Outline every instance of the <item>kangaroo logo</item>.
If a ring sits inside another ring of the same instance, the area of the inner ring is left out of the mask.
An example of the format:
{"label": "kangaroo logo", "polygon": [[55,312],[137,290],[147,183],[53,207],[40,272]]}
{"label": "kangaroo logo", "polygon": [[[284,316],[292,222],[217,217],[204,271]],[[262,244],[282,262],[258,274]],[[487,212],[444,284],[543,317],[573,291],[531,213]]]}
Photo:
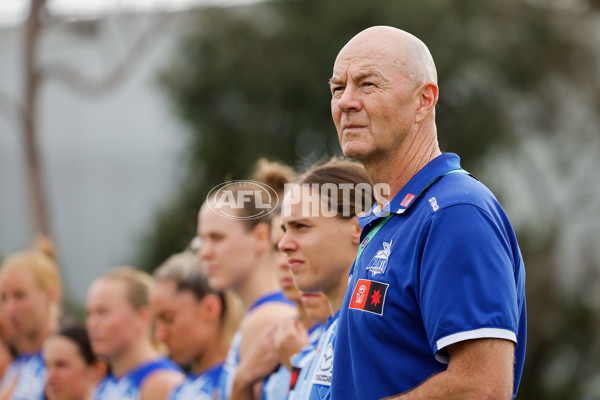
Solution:
{"label": "kangaroo logo", "polygon": [[383,250],[378,250],[376,254],[370,262],[367,268],[371,273],[373,275],[383,274],[387,267],[389,257],[391,253],[392,239],[389,243],[385,242],[383,244]]}

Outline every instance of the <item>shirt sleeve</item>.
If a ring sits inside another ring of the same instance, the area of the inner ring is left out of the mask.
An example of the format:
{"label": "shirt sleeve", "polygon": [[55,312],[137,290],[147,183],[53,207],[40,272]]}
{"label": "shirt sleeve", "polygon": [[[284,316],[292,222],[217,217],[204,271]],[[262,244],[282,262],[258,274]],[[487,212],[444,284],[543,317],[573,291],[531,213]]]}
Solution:
{"label": "shirt sleeve", "polygon": [[446,347],[460,341],[482,338],[496,338],[516,341],[519,316],[513,252],[504,227],[481,208],[466,203],[442,209],[433,214],[429,227],[423,241],[419,279],[419,303],[430,346],[437,360],[444,363],[448,362]]}

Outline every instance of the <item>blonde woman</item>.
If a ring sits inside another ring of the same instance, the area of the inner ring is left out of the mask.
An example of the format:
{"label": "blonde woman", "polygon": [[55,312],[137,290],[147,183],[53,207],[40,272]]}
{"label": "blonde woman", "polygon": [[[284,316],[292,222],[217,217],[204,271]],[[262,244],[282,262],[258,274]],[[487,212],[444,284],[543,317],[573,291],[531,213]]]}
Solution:
{"label": "blonde woman", "polygon": [[10,367],[12,375],[16,377],[12,382],[7,382],[1,398],[8,398],[18,400],[25,399],[29,400],[44,399],[46,380],[46,371],[41,352],[43,342],[50,335],[57,330],[60,313],[60,304],[62,292],[62,284],[52,245],[48,239],[40,237],[35,248],[22,251],[9,256],[2,265],[0,272],[0,297],[3,309],[16,338],[15,346],[19,355]]}
{"label": "blonde woman", "polygon": [[169,359],[161,355],[156,348],[151,336],[152,315],[149,305],[149,294],[153,283],[151,275],[130,267],[121,267],[115,269],[92,283],[87,296],[87,329],[95,354],[107,360],[112,372],[99,383],[91,399],[98,400],[120,399],[135,400],[164,400],[171,391],[185,379],[180,369]]}

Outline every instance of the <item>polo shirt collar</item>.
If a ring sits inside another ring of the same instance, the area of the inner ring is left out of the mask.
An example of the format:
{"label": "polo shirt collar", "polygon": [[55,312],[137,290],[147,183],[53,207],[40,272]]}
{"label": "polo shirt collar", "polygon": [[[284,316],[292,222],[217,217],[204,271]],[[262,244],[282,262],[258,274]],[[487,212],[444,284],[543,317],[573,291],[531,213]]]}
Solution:
{"label": "polo shirt collar", "polygon": [[359,218],[359,224],[363,227],[376,219],[387,216],[390,212],[398,214],[404,213],[415,201],[422,193],[425,189],[443,175],[451,171],[461,169],[459,156],[453,153],[444,153],[431,161],[426,165],[414,176],[410,180],[394,197],[389,203],[380,210],[378,205],[373,206],[369,212]]}

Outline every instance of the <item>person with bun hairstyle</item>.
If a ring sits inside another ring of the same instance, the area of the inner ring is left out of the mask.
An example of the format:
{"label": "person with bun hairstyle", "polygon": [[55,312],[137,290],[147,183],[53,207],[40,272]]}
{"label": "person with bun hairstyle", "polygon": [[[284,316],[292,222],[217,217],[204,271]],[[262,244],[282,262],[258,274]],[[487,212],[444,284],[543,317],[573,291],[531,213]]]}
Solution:
{"label": "person with bun hairstyle", "polygon": [[17,380],[2,393],[2,398],[9,398],[13,400],[31,400],[44,399],[46,379],[46,369],[42,358],[41,349],[45,339],[58,329],[62,291],[62,284],[58,267],[55,261],[54,249],[49,239],[45,237],[39,237],[34,248],[18,252],[5,259],[0,270],[0,296],[3,310],[16,337],[15,346],[19,355],[13,363],[17,371]]}
{"label": "person with bun hairstyle", "polygon": [[43,345],[43,357],[47,371],[46,395],[48,400],[87,400],[92,393],[94,386],[107,374],[107,364],[93,353],[86,329],[81,326],[72,326],[63,329],[47,338]]}
{"label": "person with bun hairstyle", "polygon": [[94,400],[126,399],[131,400],[164,400],[170,392],[184,380],[184,376],[179,367],[167,358],[161,355],[152,339],[152,315],[149,305],[149,294],[153,284],[152,278],[149,274],[131,267],[118,267],[94,281],[88,290],[87,301],[87,316],[86,325],[94,353],[108,361],[111,371],[97,386],[92,396]]}
{"label": "person with bun hairstyle", "polygon": [[[328,299],[332,315],[327,322],[309,366],[301,370],[296,382],[293,398],[302,399],[330,399],[330,393],[332,370],[334,363],[333,354],[336,338],[336,330],[339,312],[347,288],[348,276],[358,249],[362,229],[357,220],[357,210],[368,210],[375,201],[368,176],[360,164],[346,160],[332,159],[326,163],[312,168],[302,176],[297,185],[287,192],[283,201],[282,225],[285,232],[279,243],[279,249],[288,255],[289,268],[294,276],[296,285],[301,291],[309,293],[323,292]],[[305,207],[309,202],[312,207]]]}
{"label": "person with bun hairstyle", "polygon": [[190,249],[170,257],[154,272],[155,284],[151,291],[150,304],[155,317],[155,337],[167,346],[170,357],[178,364],[189,366],[190,372],[184,383],[179,386],[168,396],[168,400],[212,400],[223,369],[223,363],[233,335],[238,325],[241,312],[238,299],[229,293],[217,292],[210,288],[204,268],[198,255]]}
{"label": "person with bun hairstyle", "polygon": [[285,297],[297,305],[298,317],[284,319],[278,323],[274,331],[257,341],[238,368],[234,382],[234,392],[244,392],[243,384],[267,378],[263,386],[263,398],[280,399],[289,398],[294,390],[296,378],[311,356],[323,331],[324,325],[331,313],[327,297],[322,293],[301,293],[295,285],[290,269],[287,255],[279,250],[277,246],[284,233],[281,227],[281,208],[277,207],[271,223],[271,240],[276,257],[277,276],[284,293]]}
{"label": "person with bun hairstyle", "polygon": [[[235,200],[244,192],[252,191],[256,196],[247,198],[246,202],[235,207],[221,203],[217,194],[210,196],[202,206],[199,212],[198,223],[198,236],[203,240],[199,253],[206,266],[210,286],[217,291],[230,289],[240,297],[245,314],[235,335],[228,353],[219,386],[219,396],[221,400],[240,398],[251,396],[261,397],[259,388],[254,388],[252,384],[244,385],[251,393],[232,394],[233,382],[237,368],[257,339],[273,329],[279,320],[297,315],[295,307],[283,294],[275,273],[275,256],[270,239],[270,215],[261,212],[260,206],[268,202],[263,183],[249,183],[242,185],[230,184],[223,187],[220,193],[225,193]],[[291,168],[275,163],[260,161],[257,165],[257,175],[259,169],[271,171],[261,181],[279,193],[293,174]],[[263,382],[256,382],[261,386]]]}

